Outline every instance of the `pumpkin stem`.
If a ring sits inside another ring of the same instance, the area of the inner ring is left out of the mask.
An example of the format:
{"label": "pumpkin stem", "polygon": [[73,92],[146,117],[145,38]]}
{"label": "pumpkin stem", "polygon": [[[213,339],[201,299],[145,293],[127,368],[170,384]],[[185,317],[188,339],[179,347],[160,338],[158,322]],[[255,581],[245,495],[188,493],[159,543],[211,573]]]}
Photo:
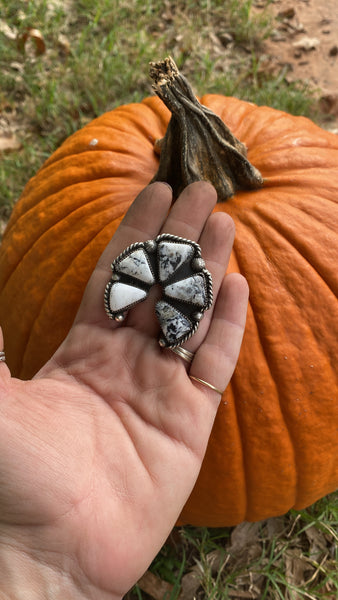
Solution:
{"label": "pumpkin stem", "polygon": [[156,143],[155,151],[160,154],[160,162],[158,171],[152,181],[165,181],[172,186],[175,199],[185,186],[193,182],[203,180],[210,181],[217,190],[219,202],[229,198],[238,190],[256,189],[262,186],[263,180],[258,170],[250,164],[246,157],[246,147],[231,132],[219,117],[210,110],[198,102],[187,79],[181,74],[172,58],[170,57],[157,63],[150,63],[150,77],[154,80],[153,89],[172,113],[165,137]]}

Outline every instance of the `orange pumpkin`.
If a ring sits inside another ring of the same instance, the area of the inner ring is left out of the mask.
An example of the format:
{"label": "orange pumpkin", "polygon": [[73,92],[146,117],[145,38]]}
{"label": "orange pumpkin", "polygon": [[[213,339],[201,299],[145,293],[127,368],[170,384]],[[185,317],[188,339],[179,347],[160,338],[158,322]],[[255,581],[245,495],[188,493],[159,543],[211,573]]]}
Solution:
{"label": "orange pumpkin", "polygon": [[[220,95],[204,95],[200,102],[214,111],[246,146],[249,160],[262,174],[264,182],[262,189],[237,192],[229,200],[218,203],[216,210],[229,212],[236,224],[236,237],[229,270],[242,272],[249,282],[250,300],[246,331],[238,365],[230,385],[223,396],[199,478],[181,516],[181,523],[215,526],[233,525],[245,520],[258,520],[284,513],[292,507],[302,508],[334,490],[338,483],[338,301],[338,137],[323,130],[307,119]],[[27,185],[13,212],[0,248],[0,319],[4,332],[8,363],[15,376],[30,378],[52,354],[66,335],[71,325],[87,281],[100,254],[113,234],[134,197],[152,179],[158,168],[158,157],[154,151],[155,140],[164,136],[171,115],[159,98],[151,97],[140,103],[120,107],[97,118],[65,141]]]}

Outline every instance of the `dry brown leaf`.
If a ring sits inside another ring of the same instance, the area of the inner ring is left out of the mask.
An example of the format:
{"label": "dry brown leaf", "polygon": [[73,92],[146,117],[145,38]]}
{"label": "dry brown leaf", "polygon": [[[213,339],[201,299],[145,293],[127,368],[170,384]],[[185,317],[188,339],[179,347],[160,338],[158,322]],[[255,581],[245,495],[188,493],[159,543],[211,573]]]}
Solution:
{"label": "dry brown leaf", "polygon": [[296,12],[294,8],[294,7],[289,6],[291,7],[287,7],[284,9],[280,10],[277,14],[278,17],[284,19],[291,19],[295,17]]}
{"label": "dry brown leaf", "polygon": [[309,554],[311,559],[316,560],[318,563],[322,554],[327,552],[327,543],[326,538],[324,533],[314,526],[310,526],[305,530],[305,534],[310,544]]}
{"label": "dry brown leaf", "polygon": [[179,600],[191,600],[194,598],[197,591],[200,585],[200,570],[196,565],[193,569],[183,576],[181,582],[181,591],[179,596]]}
{"label": "dry brown leaf", "polygon": [[[285,560],[285,576],[288,583],[293,586],[298,587],[303,586],[305,579],[305,572],[310,572],[313,568],[306,557],[304,556],[299,548],[291,548],[286,551],[284,556]],[[292,592],[292,600],[303,600],[303,596],[299,595],[294,589]]]}
{"label": "dry brown leaf", "polygon": [[17,61],[12,61],[9,65],[12,70],[15,71],[21,75],[23,74],[24,70],[24,65],[21,63]]}
{"label": "dry brown leaf", "polygon": [[226,550],[230,557],[234,568],[238,568],[239,569],[261,556],[262,550],[259,534],[261,527],[261,523],[252,523],[244,522],[234,528],[231,535],[231,544]]}
{"label": "dry brown leaf", "polygon": [[68,56],[70,54],[71,50],[71,46],[69,40],[65,35],[61,34],[60,34],[57,41],[59,50],[64,56]]}
{"label": "dry brown leaf", "polygon": [[261,525],[259,522],[254,523],[244,522],[234,528],[231,534],[231,545],[229,549],[228,549],[230,553],[236,554],[241,552],[245,548],[258,542],[259,538],[259,533]]}
{"label": "dry brown leaf", "polygon": [[8,152],[18,150],[21,148],[21,143],[20,141],[14,134],[10,133],[0,133],[0,153],[4,152]]}
{"label": "dry brown leaf", "polygon": [[320,108],[325,114],[334,116],[338,117],[338,93],[336,94],[324,94],[320,99],[319,104]]}
{"label": "dry brown leaf", "polygon": [[6,38],[11,40],[15,40],[17,36],[17,32],[15,28],[14,27],[10,27],[3,19],[0,19],[0,33],[2,33]]}
{"label": "dry brown leaf", "polygon": [[320,40],[317,38],[312,38],[305,36],[299,40],[293,43],[293,47],[299,49],[307,51],[313,50],[317,48],[320,44]]}
{"label": "dry brown leaf", "polygon": [[165,598],[169,598],[171,593],[173,589],[173,585],[161,579],[157,576],[149,571],[147,571],[141,578],[137,583],[141,590],[148,594],[155,600],[164,600]]}
{"label": "dry brown leaf", "polygon": [[225,556],[224,550],[221,548],[212,551],[207,554],[206,559],[212,573],[218,572],[221,568],[223,568],[228,561],[230,557],[231,556],[227,553]]}
{"label": "dry brown leaf", "polygon": [[266,528],[267,540],[271,540],[276,537],[282,535],[285,530],[285,521],[284,517],[277,517],[273,518],[267,519],[266,524]]}
{"label": "dry brown leaf", "polygon": [[42,33],[37,29],[33,28],[29,28],[21,35],[17,39],[18,46],[21,51],[25,53],[27,41],[28,42],[30,41],[34,43],[35,53],[38,55],[44,54],[46,51],[46,45]]}

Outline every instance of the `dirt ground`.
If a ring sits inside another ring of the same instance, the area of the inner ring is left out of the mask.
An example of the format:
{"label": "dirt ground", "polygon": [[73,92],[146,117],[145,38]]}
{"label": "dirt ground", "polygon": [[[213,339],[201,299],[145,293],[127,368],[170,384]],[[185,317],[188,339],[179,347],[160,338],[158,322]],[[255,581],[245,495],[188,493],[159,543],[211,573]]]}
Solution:
{"label": "dirt ground", "polygon": [[320,105],[326,116],[322,125],[338,134],[338,0],[275,0],[271,6],[276,18],[275,29],[270,39],[266,41],[265,50],[279,66],[287,68],[287,77],[288,81],[301,80],[319,91]]}

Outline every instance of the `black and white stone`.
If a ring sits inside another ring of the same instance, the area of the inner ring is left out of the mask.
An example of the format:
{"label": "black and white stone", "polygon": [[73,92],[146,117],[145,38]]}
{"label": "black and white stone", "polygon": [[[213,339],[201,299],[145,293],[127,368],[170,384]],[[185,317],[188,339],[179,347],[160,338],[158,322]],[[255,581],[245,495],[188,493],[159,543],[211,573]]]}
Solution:
{"label": "black and white stone", "polygon": [[126,310],[137,303],[143,301],[147,295],[146,291],[133,285],[129,285],[121,282],[114,282],[111,286],[109,297],[109,307],[112,313],[118,313],[122,312]]}
{"label": "black and white stone", "polygon": [[161,241],[158,245],[158,258],[159,278],[161,282],[165,281],[171,276],[186,262],[191,259],[194,254],[194,248],[191,244],[167,241]]}
{"label": "black and white stone", "polygon": [[170,304],[162,300],[161,300],[156,303],[155,311],[165,338],[169,345],[176,344],[181,339],[188,335],[192,328],[192,324],[190,320]]}
{"label": "black and white stone", "polygon": [[171,298],[193,304],[199,307],[204,307],[207,302],[207,298],[205,280],[203,274],[196,274],[168,285],[164,287],[164,291],[165,295]]}
{"label": "black and white stone", "polygon": [[138,248],[140,249],[135,250],[128,255],[124,258],[116,263],[115,268],[119,273],[123,273],[127,275],[131,276],[148,284],[152,286],[155,282],[155,278],[150,266],[147,256],[145,252],[142,248]]}

